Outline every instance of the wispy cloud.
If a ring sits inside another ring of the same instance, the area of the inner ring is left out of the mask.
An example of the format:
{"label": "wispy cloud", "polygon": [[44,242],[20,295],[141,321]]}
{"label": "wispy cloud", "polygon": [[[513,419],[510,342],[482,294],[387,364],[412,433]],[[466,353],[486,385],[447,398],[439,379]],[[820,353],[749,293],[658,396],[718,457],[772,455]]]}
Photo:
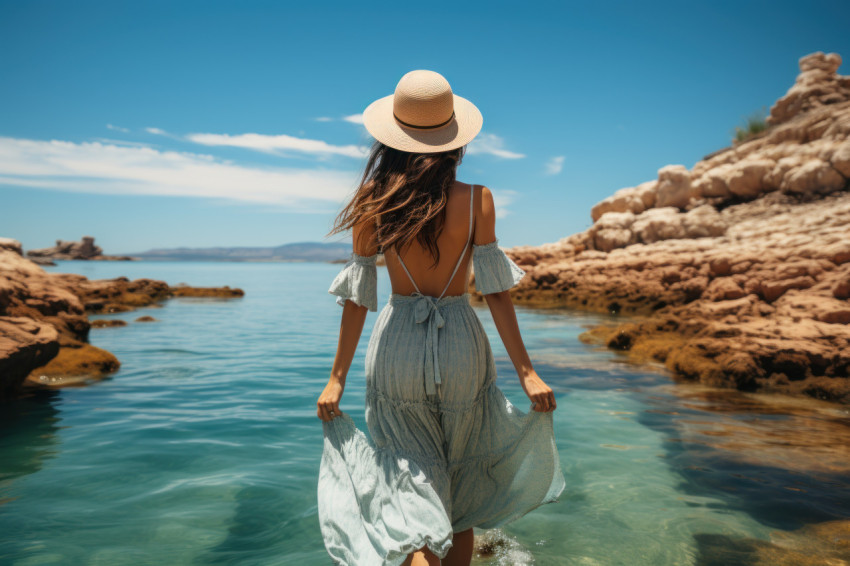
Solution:
{"label": "wispy cloud", "polygon": [[294,210],[314,210],[324,208],[326,213],[350,194],[356,184],[354,172],[283,168],[265,168],[242,166],[209,155],[87,142],[47,141],[0,137],[0,184],[99,194],[184,196],[214,198],[281,205]]}
{"label": "wispy cloud", "polygon": [[159,128],[153,127],[148,127],[144,129],[148,133],[156,135],[162,135],[164,136],[169,134],[165,131]]}
{"label": "wispy cloud", "polygon": [[314,118],[315,121],[322,122],[330,122],[339,120],[355,124],[363,124],[363,117],[362,113],[358,114],[354,114],[346,116],[339,118],[335,118],[324,116]]}
{"label": "wispy cloud", "polygon": [[546,173],[550,175],[557,175],[562,171],[565,158],[565,156],[557,156],[552,158],[546,163],[545,168]]}
{"label": "wispy cloud", "polygon": [[126,128],[117,126],[112,124],[106,124],[107,129],[118,131],[124,133],[128,133],[130,130]]}
{"label": "wispy cloud", "polygon": [[290,152],[319,155],[338,155],[357,158],[362,158],[368,154],[368,149],[353,145],[333,145],[323,141],[301,138],[285,135],[267,135],[251,133],[236,135],[222,134],[197,133],[187,135],[186,139],[196,143],[208,146],[220,146],[239,147],[272,154],[284,155]]}
{"label": "wispy cloud", "polygon": [[504,159],[517,159],[524,158],[526,155],[510,151],[504,148],[504,140],[499,136],[492,134],[480,133],[469,145],[467,151],[469,155],[482,154],[489,154]]}
{"label": "wispy cloud", "polygon": [[359,114],[355,114],[343,117],[343,120],[350,123],[359,124],[363,124],[363,114],[361,113]]}
{"label": "wispy cloud", "polygon": [[124,140],[120,140],[109,138],[93,138],[93,141],[99,142],[105,144],[109,144],[122,146],[143,147],[151,147],[151,144],[143,142],[132,141]]}

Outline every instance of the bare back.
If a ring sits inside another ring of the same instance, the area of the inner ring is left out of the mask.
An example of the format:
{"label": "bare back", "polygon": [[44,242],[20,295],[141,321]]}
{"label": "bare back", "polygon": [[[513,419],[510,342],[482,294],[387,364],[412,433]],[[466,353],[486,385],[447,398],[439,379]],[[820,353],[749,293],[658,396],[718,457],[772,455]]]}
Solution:
{"label": "bare back", "polygon": [[[470,185],[456,181],[450,190],[446,207],[445,225],[436,243],[440,253],[439,263],[432,268],[433,258],[427,249],[422,247],[414,239],[402,253],[401,261],[393,248],[385,250],[384,255],[393,293],[411,295],[417,290],[410,278],[412,278],[422,294],[434,297],[461,295],[467,291],[471,265],[471,253],[473,240],[470,236],[475,230],[476,211],[480,201],[481,185],[472,186],[472,225],[470,225]],[[457,265],[457,270],[452,278],[452,272]]]}

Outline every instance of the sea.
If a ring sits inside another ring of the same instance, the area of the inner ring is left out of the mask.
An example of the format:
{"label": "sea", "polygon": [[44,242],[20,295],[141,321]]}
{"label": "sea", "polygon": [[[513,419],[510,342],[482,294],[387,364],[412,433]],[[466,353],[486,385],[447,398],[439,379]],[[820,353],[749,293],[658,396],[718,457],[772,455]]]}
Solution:
{"label": "sea", "polygon": [[[331,565],[319,528],[316,490],[324,436],[315,408],[334,359],[342,310],[327,290],[341,263],[292,263],[59,261],[47,271],[82,274],[93,280],[118,277],[159,279],[173,285],[238,287],[246,291],[243,298],[172,298],[158,307],[90,318],[116,318],[128,321],[125,327],[92,328],[89,342],[116,354],[122,367],[107,378],[84,386],[45,391],[0,406],[0,565],[49,565]],[[847,535],[850,504],[850,416],[847,407],[813,399],[747,393],[676,382],[663,366],[630,363],[623,353],[583,342],[578,336],[593,325],[622,322],[624,318],[563,309],[516,307],[520,328],[536,371],[556,392],[555,433],[567,486],[558,502],[543,506],[501,529],[476,532],[488,552],[475,558],[473,564],[608,565],[648,566],[756,564],[766,556],[802,558],[798,564],[841,564],[848,554]],[[499,386],[519,409],[529,406],[485,303],[473,305],[488,334],[496,360]],[[364,354],[377,313],[369,314],[348,378],[341,406],[364,431]],[[379,268],[379,310],[387,302],[391,287],[385,270]],[[135,322],[142,315],[154,316],[155,322]]]}

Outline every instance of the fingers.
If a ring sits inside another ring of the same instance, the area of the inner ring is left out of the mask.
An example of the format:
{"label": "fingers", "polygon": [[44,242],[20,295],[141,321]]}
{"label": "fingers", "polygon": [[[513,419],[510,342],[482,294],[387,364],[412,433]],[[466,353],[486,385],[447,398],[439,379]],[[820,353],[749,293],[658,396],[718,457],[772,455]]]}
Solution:
{"label": "fingers", "polygon": [[535,394],[532,399],[534,403],[533,410],[540,412],[547,412],[554,411],[557,407],[553,390],[548,391]]}
{"label": "fingers", "polygon": [[534,396],[534,410],[540,412],[545,412],[549,411],[548,397],[542,394],[539,394]]}
{"label": "fingers", "polygon": [[317,404],[317,416],[322,420],[328,422],[332,420],[341,414],[339,407],[339,402],[323,401],[319,401]]}
{"label": "fingers", "polygon": [[329,415],[323,404],[319,404],[318,406],[317,413],[318,417],[323,421],[327,421],[326,422],[331,420]]}

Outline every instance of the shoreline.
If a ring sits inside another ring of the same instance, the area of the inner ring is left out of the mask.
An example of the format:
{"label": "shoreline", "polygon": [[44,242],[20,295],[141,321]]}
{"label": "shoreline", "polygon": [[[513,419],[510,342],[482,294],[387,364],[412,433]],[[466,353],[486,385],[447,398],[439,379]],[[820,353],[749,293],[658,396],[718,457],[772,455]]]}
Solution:
{"label": "shoreline", "polygon": [[786,95],[773,104],[765,131],[709,155],[688,170],[680,164],[661,167],[657,179],[619,190],[592,208],[593,227],[544,246],[517,246],[504,251],[529,274],[511,293],[517,305],[558,306],[644,318],[595,327],[579,336],[581,340],[625,352],[636,362],[652,360],[664,364],[678,380],[746,391],[785,393],[850,404],[850,76],[837,75],[840,55],[817,52],[800,58],[800,74]]}
{"label": "shoreline", "polygon": [[[228,287],[194,287],[184,284],[170,286],[163,281],[144,278],[133,280],[123,276],[112,279],[90,280],[82,275],[48,272],[31,260],[22,256],[20,241],[0,237],[0,363],[0,401],[27,395],[35,390],[85,385],[99,380],[119,369],[121,362],[110,352],[91,344],[88,338],[91,327],[116,327],[127,323],[92,321],[87,316],[132,311],[146,307],[161,307],[163,302],[174,297],[213,297],[236,298],[244,296],[244,290]],[[146,315],[135,319],[137,323],[156,322],[156,318]]]}

